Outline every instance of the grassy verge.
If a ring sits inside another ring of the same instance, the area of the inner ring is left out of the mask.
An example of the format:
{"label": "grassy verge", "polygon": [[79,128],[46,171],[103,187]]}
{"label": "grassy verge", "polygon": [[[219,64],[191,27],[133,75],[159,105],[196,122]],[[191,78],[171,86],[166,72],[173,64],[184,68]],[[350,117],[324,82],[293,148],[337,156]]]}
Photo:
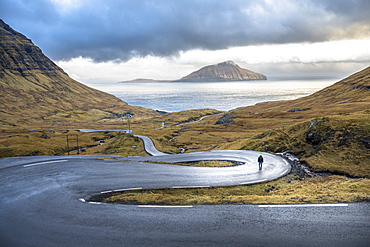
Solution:
{"label": "grassy verge", "polygon": [[[173,163],[158,161],[138,161],[136,162],[141,162],[159,164],[176,165],[185,166],[204,167],[228,167],[236,165],[234,162],[224,161],[210,160],[212,161],[201,161],[197,162],[181,163]],[[104,158],[107,159],[118,159],[122,157],[117,157],[119,158]],[[134,162],[136,161],[131,161]]]}
{"label": "grassy verge", "polygon": [[328,203],[370,201],[370,181],[366,179],[351,180],[341,176],[332,176],[324,178],[309,178],[302,180],[297,179],[293,174],[277,180],[261,184],[242,186],[184,189],[163,189],[130,191],[122,193],[117,193],[109,197],[102,200],[103,202],[129,204],[181,205],[218,204],[284,204],[307,203]]}

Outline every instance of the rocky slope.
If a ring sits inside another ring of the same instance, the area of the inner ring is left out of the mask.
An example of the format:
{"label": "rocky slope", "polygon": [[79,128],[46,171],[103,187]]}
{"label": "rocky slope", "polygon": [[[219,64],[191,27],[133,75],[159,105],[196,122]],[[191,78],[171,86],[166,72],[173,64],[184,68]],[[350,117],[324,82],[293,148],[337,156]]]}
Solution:
{"label": "rocky slope", "polygon": [[242,68],[236,64],[232,61],[227,61],[220,64],[206,66],[176,81],[181,82],[209,82],[230,81],[237,81],[260,80],[267,80],[267,77],[265,75],[258,73]]}
{"label": "rocky slope", "polygon": [[[69,77],[63,70],[42,53],[41,49],[34,45],[31,40],[20,33],[14,30],[0,19],[0,119],[0,123],[13,125],[21,119],[28,118],[40,118],[63,111],[68,111],[77,110],[88,111],[94,109],[104,110],[109,112],[129,110],[130,106],[115,96],[96,90],[78,82]],[[155,111],[137,108],[135,112],[145,112],[148,114],[155,114]]]}

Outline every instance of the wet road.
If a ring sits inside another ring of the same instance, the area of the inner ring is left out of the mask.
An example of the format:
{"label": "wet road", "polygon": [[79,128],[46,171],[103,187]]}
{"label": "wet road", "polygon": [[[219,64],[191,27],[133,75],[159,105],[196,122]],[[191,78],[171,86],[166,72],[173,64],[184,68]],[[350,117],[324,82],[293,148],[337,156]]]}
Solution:
{"label": "wet road", "polygon": [[66,156],[62,157],[35,157],[4,159],[0,160],[0,187],[0,246],[369,246],[370,218],[370,204],[341,204],[300,207],[261,207],[257,205],[212,205],[176,207],[157,207],[89,203],[85,201],[89,196],[112,190],[122,190],[130,188],[156,188],[182,186],[241,183],[248,177],[248,172],[242,173],[243,168],[247,169],[247,165],[227,168],[202,168],[124,161],[99,160],[92,156]]}

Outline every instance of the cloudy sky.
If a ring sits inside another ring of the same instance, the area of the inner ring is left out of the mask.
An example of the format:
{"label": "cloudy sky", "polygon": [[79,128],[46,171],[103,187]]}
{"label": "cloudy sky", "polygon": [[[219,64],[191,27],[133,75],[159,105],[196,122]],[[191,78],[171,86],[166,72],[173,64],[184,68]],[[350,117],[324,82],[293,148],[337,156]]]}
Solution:
{"label": "cloudy sky", "polygon": [[166,79],[177,79],[206,65],[232,60],[242,67],[265,74],[269,77],[282,76],[286,77],[303,76],[341,78],[370,65],[370,0],[176,0],[0,0],[0,17],[14,29],[24,34],[43,50],[45,54],[65,70],[72,77],[84,83],[111,82],[141,78]]}

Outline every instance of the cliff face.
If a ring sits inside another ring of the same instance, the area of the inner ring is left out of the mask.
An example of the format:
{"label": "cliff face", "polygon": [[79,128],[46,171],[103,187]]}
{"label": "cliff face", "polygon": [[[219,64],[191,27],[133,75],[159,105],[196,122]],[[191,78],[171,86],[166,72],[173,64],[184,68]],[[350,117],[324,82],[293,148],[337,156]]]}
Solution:
{"label": "cliff face", "polygon": [[57,76],[59,72],[66,75],[66,73],[42,53],[41,49],[34,45],[30,39],[15,31],[8,25],[1,20],[0,21],[0,38],[1,42],[0,51],[0,78],[3,78],[6,70],[14,75],[26,77],[35,75],[36,72],[50,77]]}
{"label": "cliff face", "polygon": [[199,70],[192,73],[178,80],[178,82],[209,82],[230,81],[237,81],[260,80],[267,80],[267,77],[265,75],[258,73],[242,68],[230,60],[225,62],[221,63],[204,67]]}
{"label": "cliff face", "polygon": [[30,39],[15,31],[0,19],[0,120],[10,118],[15,116],[20,117],[29,117],[36,118],[61,111],[76,110],[83,110],[100,109],[126,106],[127,104],[114,96],[91,88],[72,79],[58,66],[42,53],[41,49],[34,45]]}

